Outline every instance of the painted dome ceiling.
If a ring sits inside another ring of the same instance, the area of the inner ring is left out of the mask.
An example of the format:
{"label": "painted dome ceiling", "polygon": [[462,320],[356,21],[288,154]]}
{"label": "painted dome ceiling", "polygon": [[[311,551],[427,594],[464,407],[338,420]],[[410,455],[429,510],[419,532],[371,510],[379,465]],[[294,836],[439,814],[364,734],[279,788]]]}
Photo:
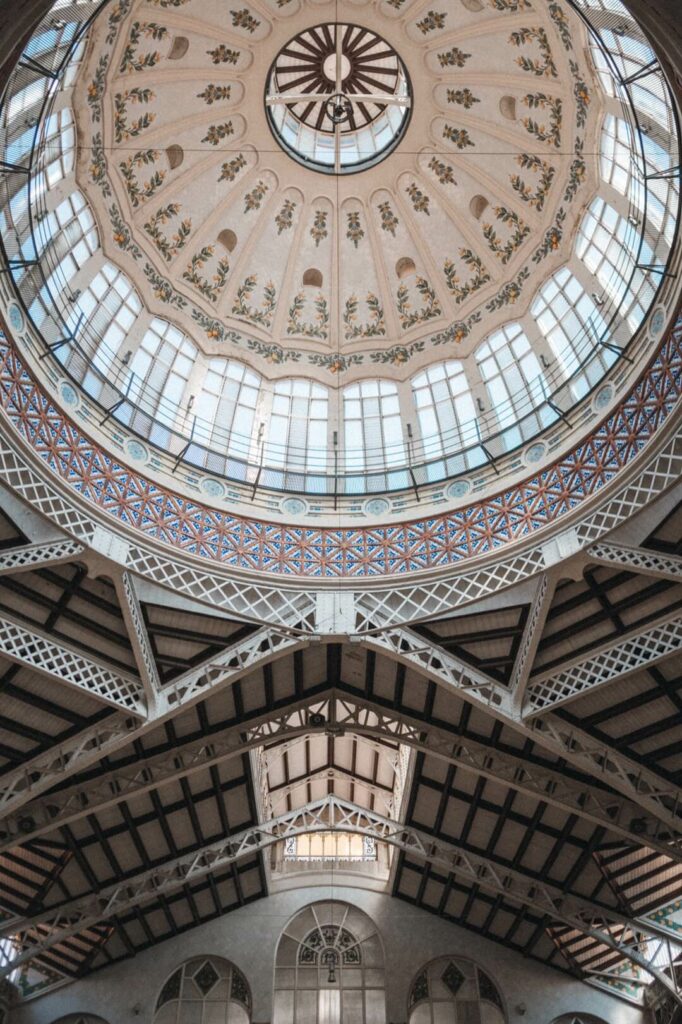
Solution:
{"label": "painted dome ceiling", "polygon": [[[565,247],[596,187],[596,158],[601,93],[587,55],[587,33],[578,16],[559,4],[516,0],[448,0],[440,6],[411,0],[329,5],[285,0],[230,7],[218,0],[122,0],[96,22],[77,88],[78,181],[100,224],[102,250],[131,277],[150,309],[175,321],[205,353],[238,355],[272,377],[273,365],[329,380],[329,371],[364,376],[468,355],[483,335],[527,305],[540,282],[565,261]],[[334,127],[328,103],[337,88],[356,99],[339,128],[340,170],[361,172],[334,175]]]}

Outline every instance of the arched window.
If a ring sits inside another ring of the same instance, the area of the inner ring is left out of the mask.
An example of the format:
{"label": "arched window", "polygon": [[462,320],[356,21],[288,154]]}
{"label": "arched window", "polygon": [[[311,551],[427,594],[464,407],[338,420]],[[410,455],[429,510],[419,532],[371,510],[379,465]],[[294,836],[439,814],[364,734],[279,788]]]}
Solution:
{"label": "arched window", "polygon": [[194,436],[197,441],[212,445],[216,442],[220,449],[238,457],[247,458],[253,433],[255,412],[262,379],[242,363],[222,357],[209,359],[207,371],[192,408],[197,417]]}
{"label": "arched window", "polygon": [[475,424],[476,418],[474,403],[461,361],[450,360],[430,367],[413,378],[412,387],[425,456],[428,459],[459,450],[476,442],[477,436]]}
{"label": "arched window", "polygon": [[286,926],[280,938],[276,955],[274,1009],[273,1024],[379,1024],[386,1024],[386,1008],[383,948],[377,931],[369,917],[357,908],[338,901],[325,901],[310,905],[296,915]]}
{"label": "arched window", "polygon": [[[197,354],[196,348],[181,331],[166,321],[153,319],[129,365],[134,376],[131,392],[131,400],[146,404],[145,411],[158,420],[150,436],[154,443],[164,445],[169,439],[168,433],[158,427],[158,422],[170,428],[175,422]],[[146,433],[141,424],[142,417],[135,415],[133,428]]]}
{"label": "arched window", "polygon": [[[539,289],[531,307],[531,312],[560,366],[565,379],[570,380],[573,397],[579,401],[601,378],[607,369],[615,360],[617,354],[608,348],[596,349],[595,341],[605,338],[606,324],[594,296],[587,294],[581,284],[568,268],[562,268]],[[579,366],[591,357],[584,370],[579,373]]]}
{"label": "arched window", "polygon": [[93,216],[87,203],[79,191],[74,191],[40,222],[36,229],[38,254],[49,244],[49,259],[46,263],[51,271],[45,284],[28,310],[37,327],[41,326],[47,315],[51,313],[54,300],[61,300],[57,303],[75,328],[77,316],[68,315],[68,304],[71,300],[71,281],[99,247],[99,239]]}
{"label": "arched window", "polygon": [[273,388],[272,411],[268,426],[268,433],[265,451],[265,459],[268,466],[324,472],[327,464],[328,391],[325,387],[305,379],[285,379],[275,383]]}
{"label": "arched window", "polygon": [[621,315],[627,318],[630,331],[635,331],[639,326],[655,294],[654,285],[642,270],[635,269],[635,256],[642,265],[653,262],[654,256],[651,247],[645,242],[639,252],[639,228],[600,197],[596,197],[584,215],[580,224],[576,241],[576,255],[596,278],[605,294],[615,306],[621,307]]}
{"label": "arched window", "polygon": [[579,1012],[580,1013],[571,1013],[563,1014],[552,1021],[552,1024],[607,1024],[603,1019],[592,1014]]}
{"label": "arched window", "polygon": [[517,323],[510,323],[492,334],[477,350],[475,355],[481,377],[486,386],[489,402],[501,427],[505,430],[506,448],[511,449],[555,420],[557,415],[546,407],[538,414],[532,414],[532,410],[542,403],[549,393],[543,369],[521,325]]}
{"label": "arched window", "polygon": [[44,147],[45,159],[44,171],[48,188],[52,188],[73,169],[76,143],[76,132],[73,114],[69,108],[65,108],[50,116],[46,123],[43,141],[40,145]]}
{"label": "arched window", "polygon": [[70,373],[83,384],[84,390],[94,398],[98,398],[106,380],[112,381],[112,366],[116,357],[125,354],[125,341],[141,310],[141,302],[129,278],[112,264],[106,263],[83,290],[74,305],[74,314],[84,316],[78,338],[82,353],[68,345],[57,351]]}
{"label": "arched window", "polygon": [[54,1021],[53,1024],[109,1024],[102,1017],[87,1013],[76,1013],[61,1017]]}
{"label": "arched window", "polygon": [[346,470],[351,472],[368,471],[402,464],[404,460],[404,446],[397,388],[393,383],[381,380],[366,380],[344,388],[343,395],[344,441]]}
{"label": "arched window", "polygon": [[244,976],[238,968],[228,961],[217,957],[210,956],[191,959],[175,970],[165,982],[157,1000],[152,1024],[249,1024],[252,1003],[250,989]]}
{"label": "arched window", "polygon": [[458,1024],[461,1020],[479,1024],[507,1024],[507,1018],[502,997],[498,988],[488,973],[470,961],[459,957],[442,957],[426,965],[415,978],[410,991],[408,1006],[409,1011],[408,1024]]}

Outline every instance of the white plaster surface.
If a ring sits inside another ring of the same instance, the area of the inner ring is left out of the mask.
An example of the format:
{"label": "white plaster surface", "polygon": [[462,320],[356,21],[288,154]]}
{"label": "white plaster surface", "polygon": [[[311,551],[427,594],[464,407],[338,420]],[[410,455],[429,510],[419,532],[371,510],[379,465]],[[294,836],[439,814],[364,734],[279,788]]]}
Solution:
{"label": "white plaster surface", "polygon": [[[384,944],[387,974],[388,1021],[398,1024],[406,1022],[408,990],[418,969],[428,960],[447,954],[468,957],[478,962],[496,981],[506,1001],[509,1024],[550,1024],[560,1014],[572,1012],[593,1013],[609,1024],[645,1024],[645,1016],[634,1007],[554,970],[387,895],[334,885],[280,892],[169,940],[131,959],[105,968],[61,990],[29,1002],[15,1009],[9,1024],[51,1024],[65,1014],[79,1012],[102,1015],[109,1024],[151,1024],[156,997],[165,979],[183,960],[206,953],[232,960],[248,978],[254,1001],[252,1021],[257,1024],[271,1021],[274,956],[279,935],[291,916],[308,903],[324,899],[346,900],[367,912],[376,924]],[[515,1008],[524,1002],[527,1008],[523,1016]]]}

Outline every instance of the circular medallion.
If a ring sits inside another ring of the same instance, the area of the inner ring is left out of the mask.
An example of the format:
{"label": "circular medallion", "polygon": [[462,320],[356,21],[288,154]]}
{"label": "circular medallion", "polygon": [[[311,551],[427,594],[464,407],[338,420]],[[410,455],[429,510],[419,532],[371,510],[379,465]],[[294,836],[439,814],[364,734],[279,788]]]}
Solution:
{"label": "circular medallion", "polygon": [[307,504],[305,500],[297,497],[287,497],[281,503],[281,509],[285,514],[293,516],[304,515],[307,511]]}
{"label": "circular medallion", "polygon": [[599,389],[593,399],[593,409],[596,411],[600,411],[608,407],[612,401],[614,396],[614,389],[611,384],[606,384]]}
{"label": "circular medallion", "polygon": [[524,455],[524,459],[527,465],[534,465],[541,461],[545,456],[547,449],[546,445],[542,442],[536,442],[527,449]]}
{"label": "circular medallion", "polygon": [[662,332],[664,328],[666,318],[665,309],[661,307],[657,307],[653,312],[650,323],[650,329],[651,333],[654,337],[658,337]]}
{"label": "circular medallion", "polygon": [[447,486],[446,493],[447,497],[458,499],[466,496],[471,491],[471,483],[467,480],[457,480]]}
{"label": "circular medallion", "polygon": [[70,408],[73,409],[77,407],[79,403],[79,397],[77,391],[69,381],[62,381],[59,386],[59,393],[64,404]]}
{"label": "circular medallion", "polygon": [[147,460],[148,456],[148,450],[141,442],[135,439],[129,439],[126,444],[126,450],[131,459],[132,459],[136,462],[143,462]]}
{"label": "circular medallion", "polygon": [[200,485],[202,492],[213,499],[221,499],[225,497],[225,487],[221,482],[212,478],[204,478]]}
{"label": "circular medallion", "polygon": [[286,152],[301,163],[326,173],[341,174],[357,172],[381,161],[397,146],[407,127],[411,111],[412,93],[406,69],[400,57],[382,37],[367,28],[346,23],[328,23],[305,29],[289,41],[277,55],[268,75],[265,98],[268,120],[276,139]]}
{"label": "circular medallion", "polygon": [[23,331],[24,327],[24,319],[22,311],[18,304],[11,302],[8,307],[8,318],[10,326],[17,332]]}
{"label": "circular medallion", "polygon": [[377,497],[369,500],[365,503],[364,510],[368,515],[377,516],[385,514],[390,511],[390,503],[386,499]]}

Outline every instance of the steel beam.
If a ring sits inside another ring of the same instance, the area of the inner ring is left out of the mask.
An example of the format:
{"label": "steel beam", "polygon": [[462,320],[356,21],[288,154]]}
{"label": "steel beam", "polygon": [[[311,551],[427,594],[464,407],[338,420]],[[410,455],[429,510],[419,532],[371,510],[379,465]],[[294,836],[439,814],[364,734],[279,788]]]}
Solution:
{"label": "steel beam", "polygon": [[333,736],[356,735],[389,754],[385,741],[401,744],[463,770],[484,777],[604,827],[636,846],[646,845],[675,861],[682,862],[682,818],[677,832],[618,793],[573,777],[562,771],[495,748],[491,744],[468,738],[409,716],[409,712],[388,710],[366,699],[333,689],[291,703],[282,712],[266,712],[248,721],[229,726],[207,738],[179,744],[170,751],[137,760],[132,764],[114,769],[79,786],[65,788],[25,805],[19,812],[0,820],[0,852],[115,805],[260,747],[275,744],[273,754],[306,736],[326,733]]}
{"label": "steel beam", "polygon": [[74,648],[68,647],[36,627],[27,625],[3,613],[0,619],[0,653],[14,662],[38,672],[52,680],[85,692],[94,699],[141,718],[147,715],[142,684],[138,680],[83,655]]}
{"label": "steel beam", "polygon": [[74,560],[85,553],[85,547],[77,541],[69,539],[23,545],[0,552],[0,576],[9,575],[14,575]]}
{"label": "steel beam", "polygon": [[167,686],[159,697],[153,714],[142,723],[130,723],[118,717],[111,728],[108,722],[85,730],[72,740],[0,776],[0,820],[59,783],[159,726],[186,708],[204,699],[209,691],[213,694],[230,685],[249,672],[309,644],[309,640],[264,626],[248,637],[232,645],[215,657],[184,674]]}
{"label": "steel beam", "polygon": [[615,567],[676,582],[682,582],[682,557],[664,554],[639,547],[634,547],[605,542],[598,542],[586,548],[585,555],[588,560],[613,568]]}
{"label": "steel beam", "polygon": [[541,576],[523,632],[518,652],[513,669],[510,684],[513,706],[519,710],[522,706],[530,674],[554,595],[558,576],[547,572]]}
{"label": "steel beam", "polygon": [[128,571],[114,574],[114,584],[140,677],[143,683],[148,707],[152,714],[161,689],[161,685],[151,645],[137,593],[134,579]]}
{"label": "steel beam", "polygon": [[525,717],[565,704],[597,688],[680,653],[682,649],[682,615],[679,611],[656,623],[620,639],[615,643],[601,646],[564,668],[550,670],[533,678],[527,689],[527,701],[523,711]]}
{"label": "steel beam", "polygon": [[537,745],[551,752],[620,793],[666,825],[677,835],[682,825],[682,789],[659,776],[654,772],[576,727],[551,714],[539,715],[529,719],[521,719],[511,703],[511,695],[505,688],[476,669],[472,669],[440,647],[406,628],[396,627],[372,636],[363,637],[364,644],[414,669],[427,678],[454,692],[464,701],[490,714],[517,732],[535,741]]}
{"label": "steel beam", "polygon": [[[181,888],[289,837],[331,830],[369,835],[422,860],[438,866],[457,877],[558,922],[568,925],[603,943],[655,978],[682,1004],[682,1000],[672,980],[654,964],[663,946],[675,935],[646,917],[629,918],[613,909],[563,891],[481,855],[469,853],[418,830],[331,795],[253,827],[85,897],[62,904],[33,917],[4,926],[0,934],[13,936],[21,951],[0,969],[1,977],[79,932]],[[636,939],[620,939],[613,936],[636,930]]]}

